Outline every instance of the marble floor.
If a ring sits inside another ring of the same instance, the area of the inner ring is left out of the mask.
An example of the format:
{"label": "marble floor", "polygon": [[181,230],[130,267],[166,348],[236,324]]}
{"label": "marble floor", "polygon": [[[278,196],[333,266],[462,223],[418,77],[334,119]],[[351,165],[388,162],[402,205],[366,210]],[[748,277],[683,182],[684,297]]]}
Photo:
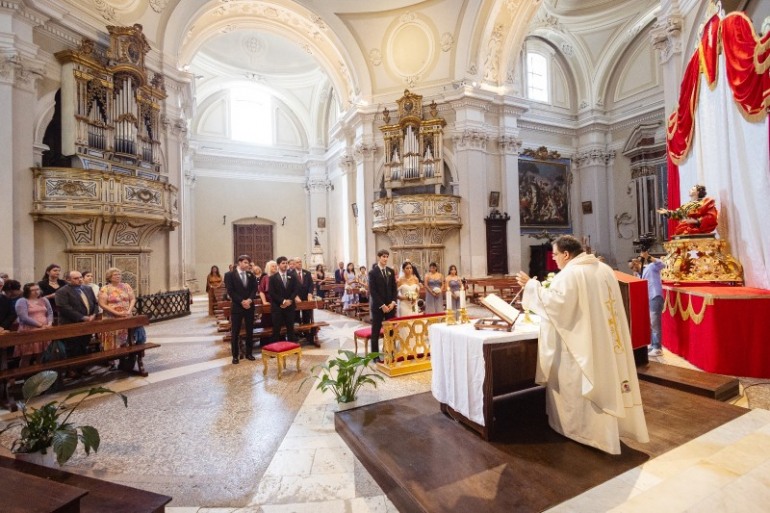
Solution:
{"label": "marble floor", "polygon": [[[331,394],[324,394],[304,381],[311,366],[323,361],[341,348],[353,350],[352,333],[360,324],[356,320],[322,311],[316,317],[331,324],[319,332],[322,348],[304,347],[302,373],[289,366],[281,382],[276,379],[274,366],[265,378],[260,360],[231,365],[229,351],[207,315],[205,297],[195,297],[192,316],[150,325],[147,338],[163,347],[147,353],[146,366],[150,374],[146,379],[117,374],[92,378],[95,382],[109,378],[108,386],[130,397],[127,411],[113,398],[91,398],[77,415],[78,423],[92,423],[101,430],[103,445],[98,454],[76,454],[65,469],[173,496],[168,513],[332,513],[395,512],[395,508],[334,430],[333,417],[338,408]],[[757,408],[741,417],[558,506],[550,512],[742,512],[767,511],[770,500],[770,411]],[[362,388],[359,405],[430,391],[430,372],[388,379],[375,388]],[[658,360],[672,365],[690,365],[667,351]],[[0,454],[7,454],[8,434],[0,438]],[[752,407],[746,397],[738,397],[735,404]],[[14,416],[0,409],[0,421]]]}

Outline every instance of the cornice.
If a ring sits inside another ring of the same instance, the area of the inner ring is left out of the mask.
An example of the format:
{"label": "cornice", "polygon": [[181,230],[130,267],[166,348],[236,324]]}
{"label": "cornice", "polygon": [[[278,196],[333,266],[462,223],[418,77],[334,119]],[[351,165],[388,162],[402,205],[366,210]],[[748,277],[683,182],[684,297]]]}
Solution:
{"label": "cornice", "polygon": [[275,169],[282,169],[288,171],[295,171],[300,174],[303,181],[305,173],[305,167],[304,163],[291,163],[271,160],[249,159],[203,154],[196,154],[193,159],[194,166],[197,174],[198,172],[198,166],[204,166],[210,169],[228,168],[226,169],[237,168],[238,170],[251,171],[268,168]]}
{"label": "cornice", "polygon": [[573,137],[577,135],[577,129],[563,125],[550,123],[540,123],[532,121],[527,121],[519,120],[518,124],[519,130],[528,130],[536,132],[548,133]]}

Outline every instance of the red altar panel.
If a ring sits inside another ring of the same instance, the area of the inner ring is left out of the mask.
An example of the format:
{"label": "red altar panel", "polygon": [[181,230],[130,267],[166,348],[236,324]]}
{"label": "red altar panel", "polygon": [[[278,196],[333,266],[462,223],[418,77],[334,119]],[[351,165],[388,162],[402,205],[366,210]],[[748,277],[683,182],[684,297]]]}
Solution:
{"label": "red altar panel", "polygon": [[651,338],[651,333],[647,281],[619,271],[614,272],[620,286],[626,312],[628,318],[633,348],[645,347],[649,345]]}
{"label": "red altar panel", "polygon": [[664,308],[662,320],[663,344],[669,349],[705,371],[736,376],[765,378],[770,377],[770,346],[767,342],[770,319],[770,290],[741,287],[720,287],[704,286],[688,287],[664,286]]}

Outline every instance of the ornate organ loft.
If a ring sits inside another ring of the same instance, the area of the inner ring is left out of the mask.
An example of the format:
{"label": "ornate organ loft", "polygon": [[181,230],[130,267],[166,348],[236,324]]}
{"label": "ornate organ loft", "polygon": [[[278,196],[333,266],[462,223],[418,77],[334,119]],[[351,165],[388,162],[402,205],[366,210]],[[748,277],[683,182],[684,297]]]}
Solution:
{"label": "ornate organ loft", "polygon": [[391,124],[390,113],[386,106],[382,114],[385,124],[379,128],[383,132],[385,157],[383,183],[386,197],[373,201],[373,231],[386,234],[391,240],[391,250],[397,263],[408,258],[421,269],[427,269],[430,262],[435,262],[444,270],[444,238],[447,232],[462,227],[459,215],[460,197],[444,193],[449,185],[443,159],[443,127],[447,124],[443,118],[438,117],[438,107],[434,100],[428,107],[429,118],[424,117],[423,97],[406,91],[398,101],[398,121]]}
{"label": "ornate organ loft", "polygon": [[47,221],[58,227],[66,237],[67,269],[92,269],[97,281],[101,281],[107,268],[114,266],[123,269],[123,279],[140,292],[149,290],[150,240],[159,230],[172,230],[178,225],[177,188],[169,183],[162,161],[160,134],[161,105],[166,96],[163,75],[150,73],[145,67],[145,57],[150,48],[139,24],[129,27],[109,26],[110,44],[105,50],[85,38],[78,49],[55,54],[62,66],[62,83],[57,110],[48,133],[54,134],[47,142],[50,148],[44,155],[43,163],[59,165],[34,169],[34,201],[32,214],[36,221]]}

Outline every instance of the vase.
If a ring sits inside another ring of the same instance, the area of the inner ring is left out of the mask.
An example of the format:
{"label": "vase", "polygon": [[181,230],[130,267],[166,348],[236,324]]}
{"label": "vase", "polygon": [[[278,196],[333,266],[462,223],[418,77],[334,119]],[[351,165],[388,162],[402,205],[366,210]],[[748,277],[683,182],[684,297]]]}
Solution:
{"label": "vase", "polygon": [[48,448],[46,453],[44,454],[40,452],[28,453],[15,453],[15,458],[22,461],[39,465],[51,468],[56,468],[57,466],[56,455],[53,448]]}

